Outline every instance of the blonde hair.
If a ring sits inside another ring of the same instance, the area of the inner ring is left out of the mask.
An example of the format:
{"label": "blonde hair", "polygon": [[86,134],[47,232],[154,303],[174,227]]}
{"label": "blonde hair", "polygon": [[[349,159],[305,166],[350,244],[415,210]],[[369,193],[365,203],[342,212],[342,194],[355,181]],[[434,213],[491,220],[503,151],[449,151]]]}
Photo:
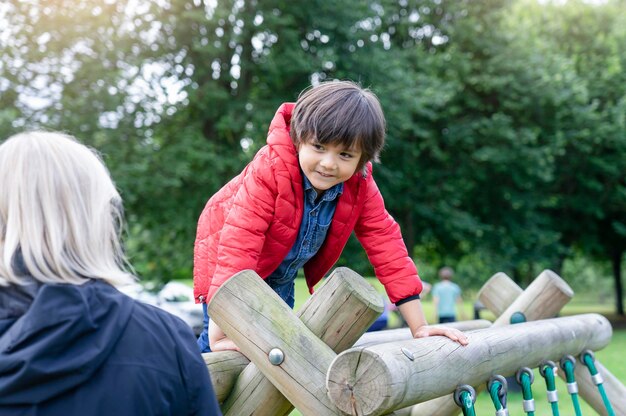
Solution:
{"label": "blonde hair", "polygon": [[96,152],[81,144],[74,138],[60,133],[38,132],[27,132],[10,137],[0,147],[0,286],[25,283],[24,272],[17,264],[20,259],[30,275],[42,283],[58,283],[81,284],[91,279],[101,279],[113,285],[122,285],[132,282],[134,278],[126,269],[127,264],[120,241],[123,218],[121,199],[104,164]]}

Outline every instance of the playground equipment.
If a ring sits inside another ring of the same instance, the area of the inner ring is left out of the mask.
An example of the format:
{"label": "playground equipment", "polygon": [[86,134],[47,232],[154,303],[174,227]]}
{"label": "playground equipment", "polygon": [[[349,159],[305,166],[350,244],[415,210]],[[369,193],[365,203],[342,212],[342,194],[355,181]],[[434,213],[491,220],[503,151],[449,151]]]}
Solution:
{"label": "playground equipment", "polygon": [[[360,337],[383,309],[381,296],[357,274],[345,268],[338,268],[300,310],[299,317],[252,271],[244,271],[230,278],[218,291],[208,306],[210,315],[239,347],[246,356],[234,351],[204,354],[224,414],[287,415],[295,406],[305,415],[368,414],[438,415],[459,414],[457,404],[471,397],[470,390],[458,392],[459,383],[482,387],[489,380],[496,399],[503,390],[501,382],[489,378],[497,374],[512,375],[521,366],[536,367],[548,360],[558,360],[565,355],[604,348],[611,338],[611,326],[605,318],[593,314],[508,325],[512,321],[529,321],[554,317],[573,294],[568,285],[554,273],[545,270],[524,292],[505,275],[496,275],[481,289],[481,301],[499,317],[493,325],[483,320],[458,323],[466,329],[486,328],[469,332],[470,345],[463,347],[443,337],[412,339],[408,329],[370,333]],[[626,388],[596,362],[595,367],[605,377],[606,393],[613,400],[617,415],[625,415]],[[577,365],[588,373],[576,377],[580,380],[592,379],[593,391],[586,391],[585,382],[580,383],[580,396],[586,400],[601,414],[607,414],[596,384],[600,376],[590,376],[584,365]],[[441,397],[456,392],[456,397]]]}
{"label": "playground equipment", "polygon": [[597,350],[605,347],[611,339],[611,324],[601,315],[589,314],[574,317],[560,318],[525,323],[515,326],[496,327],[468,333],[469,343],[465,348],[442,337],[433,337],[350,349],[342,353],[332,362],[327,374],[327,388],[334,404],[347,414],[355,410],[358,415],[380,415],[416,403],[440,397],[442,392],[453,393],[459,384],[482,385],[494,374],[514,375],[522,362],[524,366],[537,367],[546,359],[557,360],[569,353],[578,355],[586,349]]}
{"label": "playground equipment", "polygon": [[[522,293],[522,289],[509,277],[503,273],[497,273],[486,283],[478,294],[479,299],[494,315],[499,316],[507,307],[514,300]],[[580,396],[601,415],[606,415],[606,406],[598,388],[598,377],[594,377],[585,365],[577,365],[574,369],[574,374],[578,387]],[[607,369],[600,363],[594,362],[595,371],[603,376],[602,384],[608,397],[613,398],[612,405],[615,415],[626,415],[626,387]],[[567,377],[562,367],[558,367],[558,375],[567,382]],[[494,291],[499,287],[504,288],[499,295]]]}

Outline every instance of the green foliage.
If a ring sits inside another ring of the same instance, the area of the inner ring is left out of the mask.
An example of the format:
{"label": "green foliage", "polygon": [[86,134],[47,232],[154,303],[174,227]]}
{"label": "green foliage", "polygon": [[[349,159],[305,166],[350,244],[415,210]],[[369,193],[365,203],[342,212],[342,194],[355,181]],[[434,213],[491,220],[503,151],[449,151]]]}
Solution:
{"label": "green foliage", "polygon": [[[147,1],[62,0],[51,2],[32,0],[26,2],[10,1],[0,6],[0,23],[9,28],[0,39],[0,134],[4,137],[27,128],[65,130],[101,151],[125,200],[129,224],[127,250],[139,274],[152,279],[188,278],[191,274],[193,242],[197,217],[210,196],[238,172],[264,143],[269,120],[280,103],[294,100],[307,85],[326,79],[351,79],[373,89],[382,103],[388,123],[387,145],[375,173],[389,210],[402,226],[404,237],[424,279],[433,281],[437,268],[451,264],[470,286],[477,286],[496,271],[504,271],[524,284],[545,267],[569,273],[583,256],[606,268],[608,259],[620,271],[626,242],[626,14],[621,0],[599,5],[581,1],[539,2],[532,0],[383,0],[376,2],[329,2],[314,0],[302,4],[277,0],[231,0],[216,2],[183,0]],[[373,272],[362,249],[352,238],[339,262],[367,275]],[[606,276],[604,269],[592,274]]]}

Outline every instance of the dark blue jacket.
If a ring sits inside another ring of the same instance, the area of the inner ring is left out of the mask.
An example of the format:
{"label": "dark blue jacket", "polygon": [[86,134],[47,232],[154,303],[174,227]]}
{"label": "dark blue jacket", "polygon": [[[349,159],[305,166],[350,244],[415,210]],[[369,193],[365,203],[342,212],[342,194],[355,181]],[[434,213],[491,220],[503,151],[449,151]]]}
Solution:
{"label": "dark blue jacket", "polygon": [[104,282],[95,280],[82,285],[40,285],[0,287],[0,415],[221,415],[206,367],[198,351],[195,339],[189,327],[181,320],[157,308],[137,302]]}

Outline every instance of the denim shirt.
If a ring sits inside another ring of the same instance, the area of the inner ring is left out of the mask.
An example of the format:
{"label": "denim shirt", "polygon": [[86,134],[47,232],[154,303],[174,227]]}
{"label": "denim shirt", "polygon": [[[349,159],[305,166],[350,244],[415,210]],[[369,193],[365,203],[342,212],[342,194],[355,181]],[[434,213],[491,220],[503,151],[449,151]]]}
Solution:
{"label": "denim shirt", "polygon": [[343,183],[338,184],[325,191],[317,202],[317,192],[303,173],[304,197],[304,210],[302,220],[296,241],[287,255],[275,271],[267,278],[267,282],[290,307],[294,307],[294,281],[298,271],[306,262],[314,256],[322,245],[324,241],[335,211],[338,197],[343,191]]}

